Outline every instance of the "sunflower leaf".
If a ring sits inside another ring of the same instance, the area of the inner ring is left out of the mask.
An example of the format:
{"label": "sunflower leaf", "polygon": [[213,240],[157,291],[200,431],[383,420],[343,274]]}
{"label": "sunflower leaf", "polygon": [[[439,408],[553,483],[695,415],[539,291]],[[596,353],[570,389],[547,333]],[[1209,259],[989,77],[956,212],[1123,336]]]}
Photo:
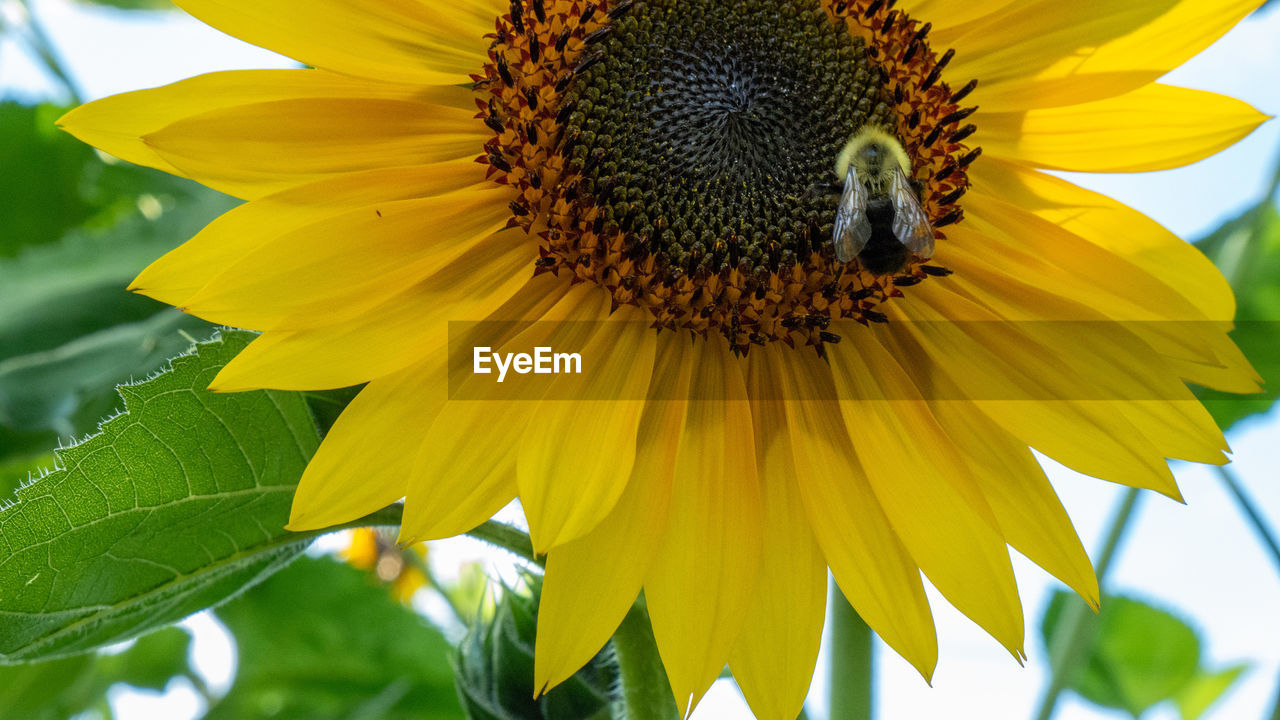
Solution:
{"label": "sunflower leaf", "polygon": [[1280,344],[1275,341],[1280,323],[1280,214],[1269,196],[1266,201],[1227,223],[1197,244],[1218,266],[1231,283],[1237,299],[1236,327],[1231,336],[1264,380],[1263,393],[1240,396],[1197,387],[1197,393],[1224,431],[1245,418],[1268,411],[1280,396]]}
{"label": "sunflower leaf", "polygon": [[204,390],[217,371],[255,336],[249,332],[229,331],[172,362],[172,368],[138,384],[120,387],[126,412],[104,423],[99,434],[57,453],[58,468],[18,491],[16,502],[0,511],[0,661],[19,662],[66,655],[131,638],[222,601],[293,560],[310,539],[283,531],[295,485],[319,441],[302,395],[265,391],[221,396]]}
{"label": "sunflower leaf", "polygon": [[[1080,631],[1090,634],[1090,650],[1085,660],[1067,671],[1067,686],[1094,704],[1125,711],[1137,718],[1156,704],[1181,697],[1192,690],[1197,678],[1205,672],[1200,669],[1200,641],[1193,627],[1174,615],[1136,599],[1119,596],[1108,596],[1103,599],[1101,611],[1097,616],[1089,616]],[[1042,634],[1053,658],[1054,630],[1066,602],[1075,601],[1072,596],[1060,591],[1055,594],[1042,620]]]}

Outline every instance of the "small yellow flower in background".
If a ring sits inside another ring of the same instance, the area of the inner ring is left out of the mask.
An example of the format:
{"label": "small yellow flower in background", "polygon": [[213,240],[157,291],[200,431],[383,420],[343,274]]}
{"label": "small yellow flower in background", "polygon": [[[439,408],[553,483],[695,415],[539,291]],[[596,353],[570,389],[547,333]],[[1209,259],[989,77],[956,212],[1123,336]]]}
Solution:
{"label": "small yellow flower in background", "polygon": [[[1015,548],[1097,605],[1097,582],[1081,544],[1029,447],[1087,475],[1180,497],[1165,458],[1224,464],[1225,440],[1183,381],[1244,393],[1258,380],[1227,335],[1235,311],[1231,289],[1203,255],[1137,211],[1041,171],[1132,172],[1173,168],[1210,156],[1244,137],[1266,118],[1233,98],[1155,83],[1260,5],[1259,0],[1138,0],[1130,3],[772,0],[453,0],[177,0],[191,14],[235,36],[291,56],[315,69],[218,73],[88,104],[63,118],[64,128],[107,152],[250,200],[141,273],[133,288],[214,322],[264,331],[214,382],[214,389],[321,389],[369,383],[336,424],[300,482],[290,527],[301,531],[344,523],[405,498],[403,542],[465,533],[518,496],[537,552],[549,555],[540,609],[535,687],[554,687],[598,653],[643,588],[663,661],[682,709],[694,705],[728,663],[759,718],[795,718],[809,686],[822,628],[828,567],[851,604],[888,644],[931,678],[938,647],[921,575],[1016,656],[1023,656],[1024,622],[1006,545]],[[591,366],[585,382],[499,385],[480,374],[451,385],[448,348],[458,344],[502,350],[561,343]],[[832,171],[852,135],[871,127],[888,139],[857,162],[858,180]],[[836,257],[834,222],[853,188],[852,227],[865,227],[852,259]],[[926,234],[908,250],[903,220],[919,211]],[[468,321],[460,338],[450,338],[450,321]]]}
{"label": "small yellow flower in background", "polygon": [[[428,586],[429,581],[422,569],[427,561],[427,546],[421,543],[404,550],[397,547],[393,537],[384,535],[375,528],[359,528],[350,532],[350,543],[339,555],[354,568],[372,572],[382,581],[389,584],[391,595],[403,604],[409,604],[417,591]],[[405,553],[414,553],[422,564],[407,561]]]}

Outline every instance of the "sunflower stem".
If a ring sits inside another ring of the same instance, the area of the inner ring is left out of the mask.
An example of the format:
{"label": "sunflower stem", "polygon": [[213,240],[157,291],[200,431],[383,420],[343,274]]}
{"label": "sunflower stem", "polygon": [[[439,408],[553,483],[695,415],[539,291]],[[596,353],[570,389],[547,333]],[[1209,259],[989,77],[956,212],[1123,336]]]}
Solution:
{"label": "sunflower stem", "polygon": [[542,562],[535,556],[529,535],[513,526],[493,520],[489,520],[465,534],[506,550],[531,563],[541,566]]}
{"label": "sunflower stem", "polygon": [[829,717],[844,720],[870,720],[873,716],[874,671],[872,631],[847,601],[835,583],[830,582],[831,623],[832,621],[829,690]]}
{"label": "sunflower stem", "polygon": [[1266,521],[1257,510],[1255,505],[1233,473],[1220,466],[1215,466],[1214,469],[1228,489],[1244,514],[1250,522],[1261,541],[1269,551],[1275,563],[1278,570],[1280,570],[1280,543]]}
{"label": "sunflower stem", "polygon": [[678,720],[680,716],[656,644],[645,605],[642,598],[635,603],[613,637],[612,642],[620,673],[621,711],[617,716],[618,720]]}
{"label": "sunflower stem", "polygon": [[[1066,604],[1052,638],[1051,679],[1035,715],[1037,720],[1050,720],[1053,716],[1060,696],[1074,672],[1088,657],[1092,649],[1093,636],[1085,631],[1089,610],[1084,602]],[[1103,592],[1104,581],[1126,529],[1133,515],[1139,496],[1138,489],[1129,488],[1125,493],[1109,527],[1102,550],[1095,564],[1100,596]]]}

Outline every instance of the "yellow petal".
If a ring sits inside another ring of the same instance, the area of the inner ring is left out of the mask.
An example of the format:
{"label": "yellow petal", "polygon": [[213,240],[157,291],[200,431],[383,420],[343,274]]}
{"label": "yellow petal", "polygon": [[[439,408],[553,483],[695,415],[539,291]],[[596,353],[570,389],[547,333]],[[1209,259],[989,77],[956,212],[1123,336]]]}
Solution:
{"label": "yellow petal", "polygon": [[[134,280],[129,289],[175,306],[181,306],[213,278],[246,255],[278,237],[311,225],[317,225],[352,210],[375,206],[379,203],[428,197],[451,193],[484,182],[483,171],[471,158],[413,167],[391,168],[339,175],[251,201],[221,215],[194,237],[150,265]],[[345,319],[327,314],[303,316],[314,322],[327,323]]]}
{"label": "yellow petal", "polygon": [[777,371],[785,372],[784,358],[755,349],[748,357],[750,365],[748,384],[756,442],[756,458],[762,486],[764,509],[764,545],[758,589],[746,626],[730,658],[730,666],[742,691],[758,720],[793,720],[801,710],[813,676],[822,633],[826,602],[826,564],[811,531],[797,483],[804,481],[796,472],[783,404],[778,401],[774,382]]}
{"label": "yellow petal", "polygon": [[[985,112],[1012,111],[1077,104],[1125,94],[1153,82],[1209,46],[1260,4],[1259,0],[1183,0],[1172,4],[1164,0],[1141,3],[1054,3],[1067,12],[1081,12],[1100,24],[1093,32],[1070,38],[1080,24],[1064,20],[1060,26],[1068,31],[1054,43],[1046,35],[999,15],[968,28],[974,39],[998,37],[1000,26],[1016,29],[1018,39],[983,56],[970,52],[960,53],[951,69],[961,77],[979,77],[981,85],[973,97]],[[1060,19],[1031,7],[1024,11],[1049,22]],[[1115,14],[1130,14],[1129,22],[1111,23]],[[983,72],[994,69],[997,74],[984,77]],[[1136,20],[1142,24],[1126,33]],[[1098,38],[1113,37],[1098,44]],[[940,40],[948,40],[945,30]]]}
{"label": "yellow petal", "polygon": [[[1026,0],[1009,4],[999,11],[965,25],[940,32],[932,39],[936,47],[953,47],[958,53],[948,69],[948,77],[958,78],[961,84],[971,78],[978,78],[980,89],[997,88],[1004,83],[1020,84],[1065,58],[1078,57],[1149,24],[1176,4],[1178,0],[1132,0],[1128,2],[1105,2],[1101,0],[1080,0],[1076,2],[1061,2],[1057,0]],[[983,104],[980,94],[976,102]]]}
{"label": "yellow petal", "polygon": [[[487,44],[482,35],[493,30],[492,21],[500,10],[500,4],[463,0],[446,3],[427,3],[398,0],[372,0],[357,3],[339,0],[179,0],[178,5],[199,19],[235,37],[291,57],[302,63],[352,75],[398,82],[426,84],[457,84],[466,82],[484,61]],[[490,5],[494,8],[488,26],[479,21],[474,9]]]}
{"label": "yellow petal", "polygon": [[419,448],[425,441],[424,431],[445,400],[446,388],[443,358],[432,358],[420,365],[371,383],[349,404],[324,439],[318,451],[306,468],[294,497],[288,529],[295,531],[315,530],[352,521],[394,503],[405,495],[408,477]]}
{"label": "yellow petal", "polygon": [[1181,495],[1163,457],[1131,423],[1095,402],[1078,399],[1092,396],[1094,388],[1081,386],[1078,379],[1058,364],[1047,364],[1042,351],[1008,323],[954,292],[949,292],[939,283],[924,283],[884,308],[891,321],[884,330],[896,341],[897,355],[919,386],[929,387],[936,398],[968,399],[1015,437],[1077,471],[1130,486],[1154,489],[1177,499]]}
{"label": "yellow petal", "polygon": [[[1076,265],[1094,270],[1118,269],[1113,279],[1104,280],[1101,294],[1096,283],[1084,297],[1101,299],[1100,307],[1116,309],[1116,297],[1107,287],[1136,299],[1136,304],[1126,303],[1124,312],[1135,318],[1143,307],[1161,317],[1187,322],[1157,322],[1142,329],[1180,336],[1195,335],[1199,347],[1211,347],[1215,359],[1210,363],[1198,362],[1191,358],[1166,356],[1173,370],[1188,381],[1230,392],[1246,393],[1258,391],[1259,376],[1225,333],[1231,329],[1236,310],[1233,290],[1215,266],[1193,245],[1186,242],[1143,214],[1112,199],[1036,170],[994,158],[985,158],[970,170],[976,187],[989,189],[1009,205],[1035,214],[1065,231],[1099,246],[1124,259],[1125,263],[1107,262]],[[1063,261],[1074,264],[1089,252],[1071,249],[1073,241],[1053,227],[1045,238],[1043,225],[1021,231],[1008,251],[983,252],[984,259],[999,267],[1014,261],[1025,248],[1033,256],[1060,250]],[[1183,301],[1150,301],[1144,290],[1135,294],[1126,279],[1134,274],[1128,263],[1182,295]],[[1192,305],[1203,317],[1184,311],[1187,304]],[[993,238],[1003,243],[1003,235]],[[1185,308],[1173,314],[1172,308]],[[1071,282],[1078,290],[1081,283]]]}
{"label": "yellow petal", "polygon": [[[1124,328],[1147,341],[1151,347],[1167,358],[1178,361],[1191,378],[1200,378],[1198,367],[1234,370],[1239,385],[1250,383],[1255,376],[1225,332],[1231,328],[1230,321],[1211,321],[1194,299],[1176,290],[1134,263],[1047,220],[984,192],[975,191],[967,205],[975,212],[969,221],[949,234],[951,241],[939,254],[940,261],[949,262],[981,291],[1010,292],[1019,287],[1048,295],[1047,300],[1028,301],[1025,297],[1001,310],[1007,320],[1093,321],[1089,311],[1122,324]],[[1209,285],[1218,275],[1214,270],[1208,277]]]}
{"label": "yellow petal", "polygon": [[350,321],[310,329],[269,331],[254,341],[221,370],[209,388],[219,392],[263,388],[302,390],[351,386],[393,373],[430,355],[446,353],[450,332],[465,323],[479,321],[516,297],[523,303],[546,294],[544,287],[529,283],[530,269],[538,254],[536,245],[517,233],[505,232],[487,237],[450,264],[396,296]]}
{"label": "yellow petal", "polygon": [[[1125,416],[1164,457],[1221,464],[1226,443],[1213,420],[1173,371],[1172,367],[1146,343],[1150,328],[1163,329],[1166,323],[1117,323],[1064,300],[1040,288],[969,265],[944,287],[984,305],[1022,334],[1023,350],[1037,350],[1026,354],[1025,372],[1039,378],[1058,377],[1079,389],[1073,399],[1092,401]],[[975,327],[978,333],[988,329]]]}
{"label": "yellow petal", "polygon": [[913,18],[922,23],[931,22],[937,33],[949,28],[961,26],[997,12],[1009,5],[1012,0],[975,0],[971,2],[958,3],[953,0],[905,0],[898,5]]}
{"label": "yellow petal", "polygon": [[320,70],[296,69],[292,70],[247,70],[210,73],[180,81],[166,86],[115,95],[82,105],[72,110],[57,121],[59,126],[81,140],[121,159],[176,174],[183,173],[142,142],[142,138],[182,119],[218,110],[246,105],[295,99],[324,98],[411,99],[421,92],[421,88],[360,80]]}
{"label": "yellow petal", "polygon": [[[927,680],[931,678],[937,662],[938,648],[933,621],[918,568],[891,526],[854,453],[850,433],[841,414],[830,370],[815,366],[816,360],[800,357],[786,357],[789,367],[774,373],[776,396],[782,399],[799,489],[812,529],[840,589],[857,612],[887,644],[911,663]],[[765,348],[766,354],[792,354],[780,349]]]}
{"label": "yellow petal", "polygon": [[1168,169],[1186,165],[1216,153],[1250,134],[1267,117],[1240,100],[1213,93],[1163,85],[1150,85],[1118,97],[1064,107],[1037,109],[1024,113],[981,113],[978,142],[991,155],[1040,168],[1088,172],[1138,172]]}
{"label": "yellow petal", "polygon": [[492,134],[475,116],[472,91],[455,87],[426,88],[420,97],[409,99],[358,96],[297,98],[227,107],[183,118],[144,136],[144,143],[184,175],[228,194],[248,198],[258,197],[333,175],[377,168],[441,162],[477,155]]}
{"label": "yellow petal", "polygon": [[1068,73],[1079,75],[1099,74],[1138,69],[1151,69],[1163,74],[1179,66],[1208,47],[1262,4],[1262,0],[1180,0],[1168,11],[1134,31],[1090,51],[1066,58],[1046,71],[1043,76],[1056,76]]}
{"label": "yellow petal", "polygon": [[656,336],[640,309],[627,306],[610,317],[601,316],[598,330],[587,345],[571,350],[582,355],[582,372],[593,394],[575,399],[553,391],[534,411],[538,421],[531,424],[522,439],[517,463],[520,492],[535,551],[541,553],[586,534],[615,506],[627,482],[637,450],[637,435],[656,352]]}
{"label": "yellow petal", "polygon": [[677,444],[684,422],[691,371],[689,342],[671,333],[662,335],[649,393],[652,402],[647,403],[637,435],[636,461],[625,490],[609,515],[588,534],[549,552],[539,608],[534,685],[539,694],[569,678],[604,646],[635,601],[665,533]]}
{"label": "yellow petal", "polygon": [[967,403],[951,401],[930,402],[934,416],[970,464],[973,475],[996,517],[1003,535],[1009,544],[1080,594],[1096,610],[1099,603],[1098,583],[1091,562],[1055,492],[1027,446],[1000,428],[981,412]]}
{"label": "yellow petal", "polygon": [[[883,347],[875,342],[841,343],[830,364],[846,425],[857,430],[856,453],[879,503],[916,563],[950,602],[991,634],[1018,658],[1023,657],[1024,626],[1021,606],[1004,539],[995,518],[958,452],[929,410],[912,379]],[[856,336],[856,326],[844,335]]]}
{"label": "yellow petal", "polygon": [[679,709],[685,717],[719,675],[747,619],[760,567],[762,507],[754,454],[753,431],[741,365],[719,336],[696,342],[690,354],[693,371],[690,400],[675,465],[669,526],[645,589],[655,637]]}
{"label": "yellow petal", "polygon": [[348,303],[366,293],[381,294],[379,301],[412,286],[415,282],[448,265],[478,243],[504,227],[511,213],[505,204],[511,193],[507,188],[482,186],[445,195],[384,203],[347,212],[282,235],[248,253],[211,279],[201,291],[186,300],[185,310],[213,322],[255,329],[271,329],[298,315],[344,312]]}
{"label": "yellow petal", "polygon": [[1118,255],[1170,287],[1199,309],[1206,319],[1229,322],[1235,317],[1235,300],[1230,286],[1210,260],[1194,246],[1178,237],[1144,214],[1109,197],[1077,186],[1069,182],[1014,162],[985,157],[969,169],[975,188],[997,195],[1010,205],[1038,215],[1071,233]]}
{"label": "yellow petal", "polygon": [[[418,455],[407,492],[401,542],[449,537],[466,531],[487,519],[517,495],[515,470],[516,448],[537,404],[530,401],[496,402],[504,397],[505,388],[488,376],[468,373],[451,388],[450,400],[446,402],[426,433],[428,441]],[[503,348],[509,343],[526,343],[530,334],[545,339],[550,329],[562,324],[579,328],[597,313],[599,288],[583,283],[565,292],[562,282],[547,281],[549,289],[547,300],[555,302],[544,313],[541,302],[525,316],[530,322],[483,322],[471,324],[462,345]]]}

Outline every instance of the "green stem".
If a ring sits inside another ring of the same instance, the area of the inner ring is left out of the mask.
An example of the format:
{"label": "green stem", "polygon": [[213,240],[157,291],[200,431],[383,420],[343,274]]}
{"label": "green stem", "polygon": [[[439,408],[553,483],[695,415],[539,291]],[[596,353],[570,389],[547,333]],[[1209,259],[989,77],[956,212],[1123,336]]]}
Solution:
{"label": "green stem", "polygon": [[873,716],[874,673],[872,631],[850,605],[833,581],[830,587],[831,623],[832,621],[829,690],[829,717],[844,720],[870,720]]}
{"label": "green stem", "polygon": [[1228,489],[1253,527],[1259,538],[1269,551],[1275,563],[1278,570],[1280,570],[1280,544],[1266,521],[1261,515],[1234,475],[1224,467],[1216,466],[1214,469]]}
{"label": "green stem", "polygon": [[84,102],[83,95],[78,86],[64,65],[50,37],[30,6],[29,0],[17,0],[25,15],[25,32],[19,35],[32,53],[58,82],[74,104],[78,105]]}
{"label": "green stem", "polygon": [[[542,565],[533,552],[531,542],[527,534],[515,527],[500,522],[489,520],[465,534],[506,550],[530,562]],[[379,526],[398,526],[402,523],[403,505],[396,504],[351,522],[317,531],[302,534],[317,536],[341,530]]]}
{"label": "green stem", "polygon": [[530,538],[526,533],[512,526],[491,520],[467,532],[469,536],[504,549],[530,562],[540,566],[544,563],[534,555]]}
{"label": "green stem", "polygon": [[[1036,713],[1037,720],[1050,720],[1053,716],[1059,698],[1072,674],[1083,662],[1091,651],[1092,635],[1084,631],[1090,609],[1083,603],[1066,603],[1052,639],[1051,680]],[[1096,562],[1095,569],[1101,595],[1104,581],[1139,498],[1139,490],[1130,488],[1126,491],[1112,520],[1101,552]]]}
{"label": "green stem", "polygon": [[660,657],[644,603],[637,600],[613,637],[613,645],[620,672],[621,700],[622,711],[619,717],[625,720],[678,720],[680,716]]}

